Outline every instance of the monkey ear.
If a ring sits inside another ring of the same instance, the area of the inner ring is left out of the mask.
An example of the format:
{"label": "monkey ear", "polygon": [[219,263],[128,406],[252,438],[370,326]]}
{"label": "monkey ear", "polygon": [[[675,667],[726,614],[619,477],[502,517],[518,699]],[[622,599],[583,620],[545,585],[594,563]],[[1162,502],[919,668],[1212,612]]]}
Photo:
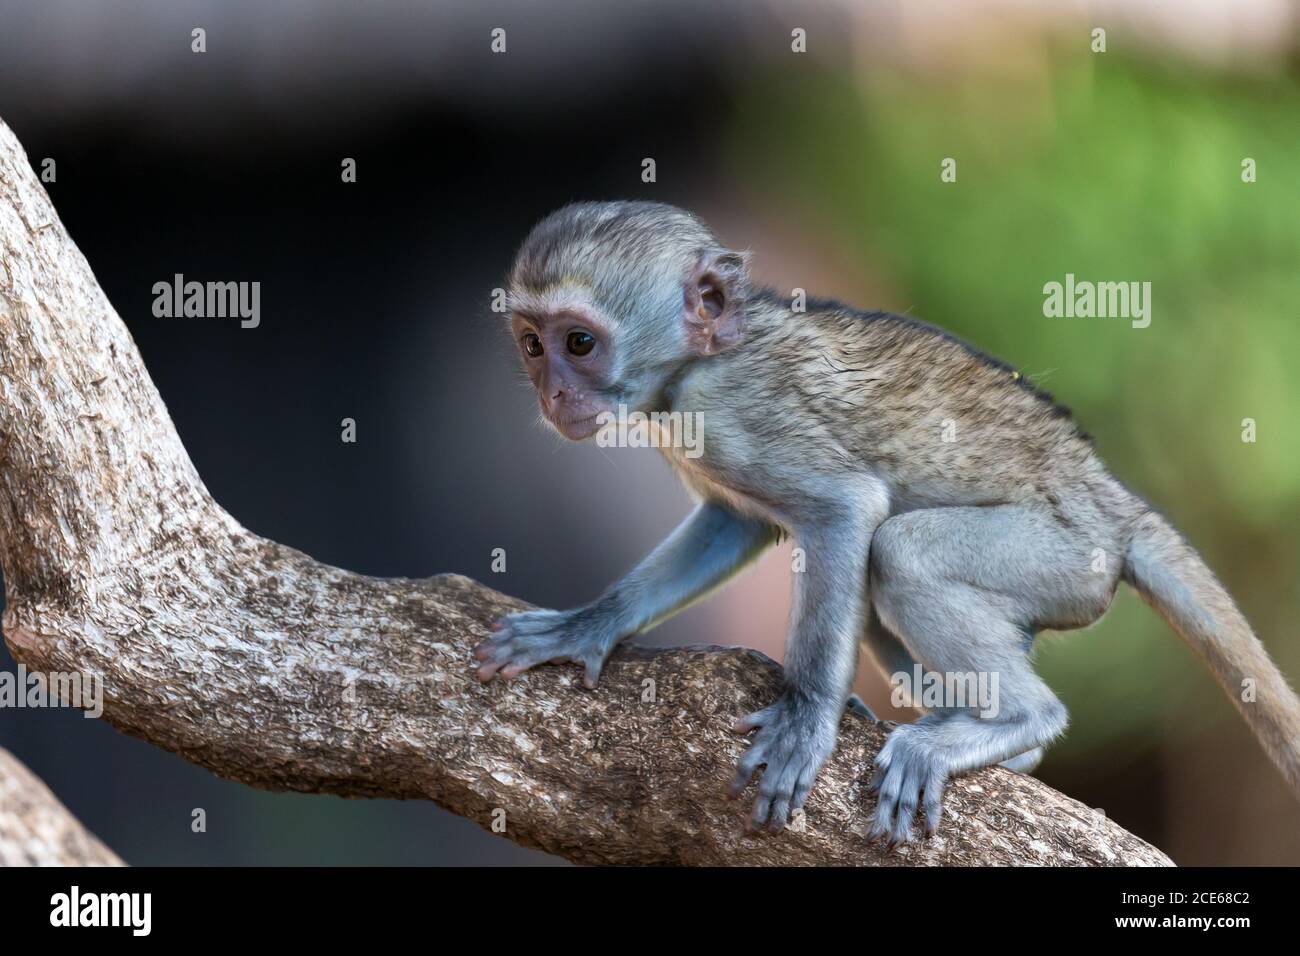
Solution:
{"label": "monkey ear", "polygon": [[729,251],[701,256],[684,289],[684,323],[688,345],[692,352],[703,356],[714,355],[736,345],[742,340],[745,329],[745,306],[748,295],[747,254]]}

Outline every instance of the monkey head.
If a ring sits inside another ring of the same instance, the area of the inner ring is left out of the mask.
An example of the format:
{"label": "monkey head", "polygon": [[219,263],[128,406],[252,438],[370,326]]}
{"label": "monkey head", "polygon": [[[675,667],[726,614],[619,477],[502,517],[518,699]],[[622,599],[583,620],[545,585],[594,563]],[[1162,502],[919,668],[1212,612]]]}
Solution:
{"label": "monkey head", "polygon": [[749,287],[745,255],[723,248],[698,218],[675,207],[647,202],[575,203],[547,216],[532,230],[517,254],[510,276],[509,304],[513,334],[545,420],[564,437],[577,442],[598,432],[606,414],[617,416],[620,408],[647,413],[663,410],[668,388],[685,366],[736,346],[743,339]]}

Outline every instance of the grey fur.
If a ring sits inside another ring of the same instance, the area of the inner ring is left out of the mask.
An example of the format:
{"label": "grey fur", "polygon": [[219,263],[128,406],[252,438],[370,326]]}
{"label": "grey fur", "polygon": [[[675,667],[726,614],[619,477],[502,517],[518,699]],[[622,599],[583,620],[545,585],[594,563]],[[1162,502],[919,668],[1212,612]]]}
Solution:
{"label": "grey fur", "polygon": [[[538,611],[508,617],[497,637],[479,650],[483,673],[512,675],[544,660],[577,659],[593,683],[615,642],[649,627],[717,586],[784,532],[806,553],[807,570],[797,575],[783,697],[738,725],[757,732],[732,784],[739,792],[763,766],[752,821],[778,830],[806,798],[819,769],[833,749],[862,640],[887,674],[921,661],[928,674],[995,674],[1002,698],[995,716],[981,716],[969,706],[937,706],[915,723],[896,727],[876,760],[877,807],[874,832],[893,843],[911,839],[913,816],[921,808],[931,831],[940,824],[942,789],[951,775],[998,762],[1029,769],[1068,723],[1065,708],[1033,670],[1028,653],[1037,630],[1083,628],[1104,614],[1122,577],[1134,585],[1204,657],[1235,699],[1245,676],[1258,680],[1259,700],[1240,707],[1292,785],[1300,791],[1300,703],[1213,575],[1167,524],[1109,474],[1067,412],[1005,365],[925,323],[819,300],[796,314],[772,291],[750,289],[742,255],[728,251],[690,213],[652,203],[588,203],[567,207],[541,222],[523,245],[512,273],[512,303],[542,309],[549,295],[574,297],[618,332],[612,372],[589,390],[638,410],[699,413],[707,424],[707,440],[698,459],[667,448],[664,454],[702,506],[665,544],[595,603],[571,612]],[[690,349],[699,331],[691,283],[702,267],[726,292],[730,327],[744,332],[716,354]]]}

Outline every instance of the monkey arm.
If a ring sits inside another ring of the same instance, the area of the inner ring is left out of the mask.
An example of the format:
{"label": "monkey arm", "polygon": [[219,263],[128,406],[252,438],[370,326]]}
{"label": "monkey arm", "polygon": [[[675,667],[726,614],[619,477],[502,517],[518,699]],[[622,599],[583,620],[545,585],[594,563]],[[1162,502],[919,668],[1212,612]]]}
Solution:
{"label": "monkey arm", "polygon": [[490,680],[499,673],[509,679],[542,662],[569,661],[585,665],[587,686],[594,686],[607,658],[621,640],[651,628],[716,589],[778,539],[778,529],[766,521],[742,516],[718,502],[701,504],[673,533],[639,564],[593,602],[568,611],[536,610],[509,615],[500,621],[491,638],[477,649],[479,679]]}
{"label": "monkey arm", "polygon": [[721,503],[707,502],[697,507],[658,547],[624,577],[611,586],[594,604],[615,617],[625,637],[648,630],[701,599],[727,582],[777,540],[780,531],[767,521],[740,515]]}
{"label": "monkey arm", "polygon": [[750,748],[742,758],[731,786],[733,796],[740,794],[759,767],[764,765],[750,826],[783,829],[790,813],[801,808],[824,762],[834,750],[845,701],[849,693],[857,658],[857,649],[869,607],[868,558],[872,534],[886,513],[884,496],[871,489],[861,497],[860,507],[845,510],[846,516],[833,522],[816,522],[794,528],[796,544],[805,551],[805,571],[796,574],[794,607],[785,660],[786,689],[774,704],[737,722],[736,731],[758,730]]}
{"label": "monkey arm", "polygon": [[785,663],[788,689],[811,701],[825,701],[837,715],[849,691],[856,665],[858,643],[864,630],[868,606],[867,571],[870,534],[837,527],[801,533],[796,541],[805,551],[805,572],[796,576],[791,632],[788,638]]}

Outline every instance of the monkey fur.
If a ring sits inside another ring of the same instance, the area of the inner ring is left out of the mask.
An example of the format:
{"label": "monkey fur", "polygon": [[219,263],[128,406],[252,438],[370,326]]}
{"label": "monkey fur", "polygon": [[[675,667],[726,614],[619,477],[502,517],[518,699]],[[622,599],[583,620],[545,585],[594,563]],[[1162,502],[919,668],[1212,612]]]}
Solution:
{"label": "monkey fur", "polygon": [[878,803],[871,833],[893,844],[910,840],[918,808],[930,833],[940,824],[942,791],[951,775],[1000,762],[1027,771],[1067,725],[1067,710],[1035,672],[1029,657],[1037,631],[1081,628],[1101,618],[1121,581],[1129,583],[1199,652],[1293,788],[1300,793],[1300,702],[1214,574],[1163,518],[1111,476],[1067,412],[1009,368],[939,329],[911,319],[813,300],[799,313],[773,291],[751,288],[744,254],[725,249],[696,216],[646,201],[572,204],[546,217],[526,238],[510,271],[511,326],[544,418],[564,437],[581,441],[599,430],[599,416],[619,409],[697,414],[708,427],[701,454],[690,458],[675,446],[661,449],[699,506],[648,558],[591,603],[568,611],[540,610],[508,615],[476,653],[479,679],[510,678],[547,660],[579,662],[591,687],[618,641],[646,630],[720,586],[784,534],[802,550],[785,661],[785,690],[772,705],[737,722],[738,732],[757,731],[730,786],[737,796],[762,766],[750,825],[779,830],[804,802],[836,739],[862,643],[885,673],[997,674],[999,699],[995,717],[961,706],[939,706],[892,731],[874,763]]}

